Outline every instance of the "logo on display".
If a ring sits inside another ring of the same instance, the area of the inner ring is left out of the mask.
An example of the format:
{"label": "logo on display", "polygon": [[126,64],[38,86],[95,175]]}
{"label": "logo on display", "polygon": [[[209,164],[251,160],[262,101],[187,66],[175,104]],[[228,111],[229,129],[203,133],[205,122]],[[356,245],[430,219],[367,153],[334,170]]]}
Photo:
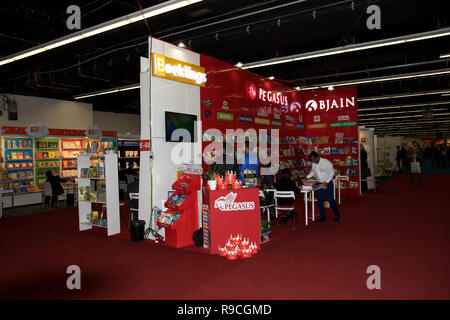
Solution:
{"label": "logo on display", "polygon": [[355,107],[355,96],[350,98],[329,99],[323,100],[318,100],[318,102],[315,100],[308,100],[305,106],[307,111],[313,112],[311,111],[321,110],[328,111],[332,109],[340,109],[344,108]]}
{"label": "logo on display", "polygon": [[239,115],[238,120],[242,122],[247,122],[251,123],[253,122],[253,118],[248,116],[243,116]]}
{"label": "logo on display", "polygon": [[302,115],[299,115],[298,117],[298,121],[301,122],[303,122],[303,118]]}
{"label": "logo on display", "polygon": [[250,84],[248,87],[248,94],[251,100],[254,100],[256,97],[257,93],[256,86],[254,84]]}
{"label": "logo on display", "polygon": [[102,136],[102,132],[96,125],[94,126],[90,126],[85,132],[85,134],[88,138],[93,139],[97,139],[101,137]]}
{"label": "logo on display", "polygon": [[251,100],[255,100],[258,96],[258,99],[264,102],[267,102],[287,107],[288,105],[288,99],[287,95],[283,94],[282,92],[266,90],[262,88],[258,88],[253,84],[251,83],[247,85],[247,91],[248,95]]}
{"label": "logo on display", "polygon": [[294,121],[294,118],[288,115],[287,116],[286,114],[285,119],[289,121]]}
{"label": "logo on display", "polygon": [[205,69],[202,67],[191,64],[178,60],[164,56],[159,54],[153,53],[152,55],[153,65],[152,72],[153,76],[164,78],[170,80],[176,81],[198,86],[204,87],[207,80]]}
{"label": "logo on display", "polygon": [[320,116],[314,116],[314,122],[320,122]]}
{"label": "logo on display", "polygon": [[39,138],[44,137],[49,135],[49,131],[48,129],[43,123],[39,122],[37,123],[31,123],[25,130],[28,136]]}
{"label": "logo on display", "polygon": [[229,108],[229,107],[228,103],[225,99],[222,104],[222,108],[225,110],[228,110]]}
{"label": "logo on display", "polygon": [[306,110],[311,111],[309,112],[317,110],[317,102],[314,100],[309,100],[306,104]]}
{"label": "logo on display", "polygon": [[214,204],[214,208],[217,208],[222,211],[246,211],[255,209],[255,202],[251,201],[252,202],[235,202],[236,196],[237,198],[237,193],[231,192],[227,195],[222,197],[220,197],[216,200]]}
{"label": "logo on display", "polygon": [[301,111],[301,104],[298,102],[292,102],[290,106],[290,111],[292,112],[296,112],[296,113]]}
{"label": "logo on display", "polygon": [[205,110],[204,113],[205,117],[210,118],[211,116],[211,111],[207,110]]}

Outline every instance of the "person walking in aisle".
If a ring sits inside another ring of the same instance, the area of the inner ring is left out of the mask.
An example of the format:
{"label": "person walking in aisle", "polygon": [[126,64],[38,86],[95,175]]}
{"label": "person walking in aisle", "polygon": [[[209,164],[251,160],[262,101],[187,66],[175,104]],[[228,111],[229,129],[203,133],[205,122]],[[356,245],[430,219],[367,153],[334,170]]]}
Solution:
{"label": "person walking in aisle", "polygon": [[397,168],[398,166],[398,171],[401,171],[401,153],[400,146],[397,146],[396,156]]}
{"label": "person walking in aisle", "polygon": [[326,196],[329,203],[334,213],[334,220],[340,220],[340,214],[336,203],[334,199],[334,188],[333,183],[334,169],[332,163],[328,160],[320,157],[317,152],[312,151],[309,156],[309,157],[312,162],[312,167],[311,171],[307,176],[308,180],[314,176],[315,176],[318,183],[315,187],[320,187],[316,192],[320,214],[318,221],[322,221],[326,220],[325,210],[324,205],[324,197]]}
{"label": "person walking in aisle", "polygon": [[407,171],[408,169],[408,164],[407,151],[403,145],[401,148],[401,153],[402,167],[402,171]]}
{"label": "person walking in aisle", "polygon": [[416,141],[413,141],[409,149],[408,150],[408,158],[410,165],[411,181],[411,185],[413,185],[414,181],[414,174],[417,174],[418,185],[420,186],[421,184],[421,168],[420,163],[423,157],[423,153],[421,148],[418,145]]}

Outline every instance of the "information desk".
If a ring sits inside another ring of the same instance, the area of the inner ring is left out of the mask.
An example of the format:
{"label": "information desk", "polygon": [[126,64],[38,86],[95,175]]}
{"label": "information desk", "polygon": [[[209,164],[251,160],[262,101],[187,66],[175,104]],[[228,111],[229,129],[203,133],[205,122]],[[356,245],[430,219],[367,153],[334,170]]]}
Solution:
{"label": "information desk", "polygon": [[261,229],[261,222],[259,206],[259,188],[244,188],[242,189],[228,189],[222,190],[206,191],[202,208],[203,218],[204,242],[204,247],[209,249],[212,254],[218,254],[218,247],[224,247],[231,235],[236,236],[238,233],[242,238],[249,239],[250,243],[255,242],[260,249]]}

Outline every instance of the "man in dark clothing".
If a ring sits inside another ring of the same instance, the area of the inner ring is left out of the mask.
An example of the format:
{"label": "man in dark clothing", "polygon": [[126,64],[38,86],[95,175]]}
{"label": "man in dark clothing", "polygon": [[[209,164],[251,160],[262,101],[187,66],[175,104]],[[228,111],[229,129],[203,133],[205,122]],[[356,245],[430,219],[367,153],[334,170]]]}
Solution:
{"label": "man in dark clothing", "polygon": [[64,193],[64,190],[61,184],[61,183],[69,181],[68,179],[62,179],[59,175],[55,176],[53,174],[51,171],[46,171],[45,174],[47,178],[46,181],[50,183],[52,190],[52,196],[51,207],[52,207],[56,204],[58,196]]}
{"label": "man in dark clothing", "polygon": [[402,168],[403,171],[407,171],[408,169],[408,159],[407,150],[402,145],[401,152]]}
{"label": "man in dark clothing", "polygon": [[[139,170],[137,170],[134,174],[134,182],[131,183],[127,185],[127,190],[128,194],[133,193],[139,193]],[[133,200],[130,200],[130,209],[135,209],[137,210],[139,206],[139,200]],[[138,220],[138,211],[133,211],[135,210],[132,211],[133,215],[133,220]]]}
{"label": "man in dark clothing", "polygon": [[[216,160],[216,162],[212,164],[212,168],[213,167],[215,172],[224,177],[225,177],[227,171],[231,171],[237,175],[239,172],[239,165],[237,161],[237,159],[234,153],[233,146],[230,142],[230,144],[224,142],[223,147],[222,157],[222,161],[221,162]],[[216,156],[220,159],[220,153]]]}

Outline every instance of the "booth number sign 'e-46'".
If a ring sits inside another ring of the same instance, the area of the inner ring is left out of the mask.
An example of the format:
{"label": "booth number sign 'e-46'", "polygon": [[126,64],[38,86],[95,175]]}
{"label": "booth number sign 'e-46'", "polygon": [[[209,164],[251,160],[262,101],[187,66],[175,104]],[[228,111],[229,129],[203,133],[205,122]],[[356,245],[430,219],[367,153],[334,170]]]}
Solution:
{"label": "booth number sign 'e-46'", "polygon": [[166,56],[154,53],[152,55],[152,75],[158,77],[163,78],[174,81],[180,82],[197,86],[204,87],[207,80],[205,70],[203,67],[184,62],[176,59],[170,58]]}

